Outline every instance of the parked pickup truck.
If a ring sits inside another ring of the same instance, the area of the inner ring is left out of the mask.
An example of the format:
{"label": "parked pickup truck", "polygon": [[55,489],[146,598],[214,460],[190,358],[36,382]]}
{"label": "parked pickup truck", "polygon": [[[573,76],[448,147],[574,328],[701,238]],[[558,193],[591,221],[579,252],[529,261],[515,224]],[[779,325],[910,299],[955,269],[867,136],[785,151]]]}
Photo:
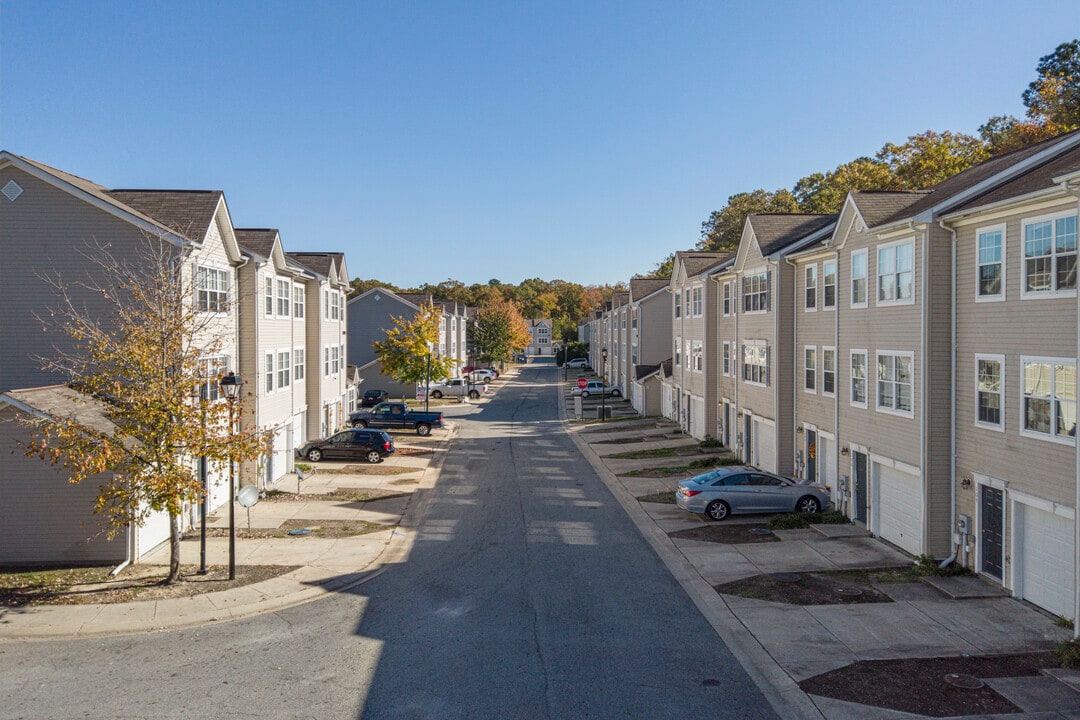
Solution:
{"label": "parked pickup truck", "polygon": [[[464,379],[456,378],[430,384],[430,398],[438,399],[444,397],[461,397],[466,395],[475,400],[488,391],[487,385],[483,383],[471,383]],[[421,386],[418,393],[422,393],[426,388]]]}
{"label": "parked pickup truck", "polygon": [[426,436],[430,434],[432,427],[443,427],[443,417],[441,413],[429,413],[410,411],[403,402],[382,402],[370,409],[361,409],[350,414],[349,420],[352,427],[357,427],[381,429],[396,429],[400,428],[413,429],[421,436]]}

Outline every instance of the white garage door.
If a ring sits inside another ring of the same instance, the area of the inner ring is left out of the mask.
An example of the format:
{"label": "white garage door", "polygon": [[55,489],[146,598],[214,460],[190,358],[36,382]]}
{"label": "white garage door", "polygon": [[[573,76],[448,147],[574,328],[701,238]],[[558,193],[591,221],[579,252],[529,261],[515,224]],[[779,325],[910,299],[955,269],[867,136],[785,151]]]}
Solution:
{"label": "white garage door", "polygon": [[702,440],[710,429],[705,427],[705,406],[703,398],[690,396],[691,430],[691,434],[695,439]]}
{"label": "white garage door", "polygon": [[1058,615],[1071,618],[1074,612],[1073,601],[1074,563],[1073,538],[1073,526],[1070,520],[1032,506],[1018,503],[1016,507],[1017,535],[1016,539],[1018,560],[1016,589],[1017,596]]}
{"label": "white garage door", "polygon": [[755,465],[759,468],[768,472],[777,472],[776,443],[776,430],[774,424],[767,423],[762,419],[755,417],[753,426],[754,442]]}
{"label": "white garage door", "polygon": [[875,462],[872,476],[875,480],[875,498],[873,514],[874,532],[881,537],[915,555],[923,554],[921,527],[922,523],[922,498],[920,480],[915,476]]}
{"label": "white garage door", "polygon": [[140,558],[145,554],[170,538],[170,519],[167,512],[151,512],[144,525],[138,528],[136,556]]}
{"label": "white garage door", "polygon": [[292,453],[290,438],[291,430],[290,424],[284,424],[278,428],[273,440],[273,454],[269,459],[269,464],[266,481],[272,483],[291,470],[289,463]]}

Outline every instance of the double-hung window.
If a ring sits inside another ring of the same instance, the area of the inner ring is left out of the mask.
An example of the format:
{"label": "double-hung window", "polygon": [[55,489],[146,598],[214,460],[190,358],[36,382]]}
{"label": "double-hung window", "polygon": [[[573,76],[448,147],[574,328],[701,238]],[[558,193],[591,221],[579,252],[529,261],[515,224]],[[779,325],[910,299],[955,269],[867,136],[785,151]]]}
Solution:
{"label": "double-hung window", "polygon": [[331,374],[336,375],[340,370],[340,350],[339,346],[333,346],[330,348],[331,352]]}
{"label": "double-hung window", "polygon": [[730,365],[731,361],[731,343],[728,341],[723,341],[722,346],[722,374],[725,376],[731,376],[731,369]]}
{"label": "double-hung window", "polygon": [[291,357],[291,351],[286,350],[284,351],[279,351],[277,360],[278,364],[277,372],[278,380],[277,384],[280,389],[290,385],[291,375],[290,361]]}
{"label": "double-hung window", "polygon": [[214,356],[201,359],[201,375],[203,381],[200,388],[200,397],[212,401],[218,400],[221,396],[220,387],[220,379],[228,370],[230,359],[226,356]]}
{"label": "double-hung window", "polygon": [[762,312],[768,310],[768,272],[762,272],[742,277],[743,311],[747,313],[752,312]]}
{"label": "double-hung window", "polygon": [[850,356],[850,404],[857,407],[867,408],[867,350],[852,350]]}
{"label": "double-hung window", "polygon": [[266,352],[264,358],[265,364],[264,368],[265,380],[265,391],[268,393],[274,390],[275,375],[274,370],[274,352]]}
{"label": "double-hung window", "polygon": [[810,264],[805,267],[805,299],[804,306],[807,311],[816,310],[817,304],[817,264]]}
{"label": "double-hung window", "polygon": [[264,313],[266,317],[273,317],[274,311],[274,279],[268,276],[264,278]]}
{"label": "double-hung window", "polygon": [[722,315],[726,317],[731,315],[733,310],[732,289],[732,282],[725,282],[723,285],[723,292]]}
{"label": "double-hung window", "polygon": [[1022,434],[1053,438],[1072,443],[1076,432],[1076,365],[1072,359],[1052,358],[1022,357],[1023,377],[1023,403]]}
{"label": "double-hung window", "polygon": [[221,269],[202,266],[195,266],[195,292],[196,308],[201,312],[222,313],[228,311],[228,304],[230,285],[230,271]]}
{"label": "double-hung window", "polygon": [[827,309],[836,307],[836,288],[837,278],[836,269],[837,265],[835,260],[831,260],[823,263],[823,269],[822,273],[823,277],[823,307]]}
{"label": "double-hung window", "polygon": [[867,307],[868,252],[865,248],[851,253],[851,307]]}
{"label": "double-hung window", "polygon": [[1032,296],[1043,293],[1054,293],[1062,291],[1076,291],[1077,241],[1077,216],[1073,213],[1023,221],[1024,249],[1024,263],[1023,296]]}
{"label": "double-hung window", "polygon": [[913,353],[902,352],[878,351],[877,356],[877,410],[907,415],[911,415],[913,411]]}
{"label": "double-hung window", "polygon": [[804,390],[808,392],[816,392],[817,350],[815,346],[809,346],[804,348]]}
{"label": "double-hung window", "polygon": [[673,295],[673,301],[674,317],[678,319],[681,315],[681,291],[676,291]]}
{"label": "double-hung window", "polygon": [[1003,381],[1004,355],[988,355],[976,354],[976,424],[980,426],[1000,430],[1004,430],[1003,419]]}
{"label": "double-hung window", "polygon": [[757,384],[767,385],[769,380],[768,354],[768,347],[764,341],[746,341],[743,346],[743,366],[742,377],[744,381]]}
{"label": "double-hung window", "polygon": [[1004,274],[1005,270],[1004,263],[1006,226],[1003,224],[992,227],[977,229],[977,276],[976,301],[1001,300],[1005,299]]}
{"label": "double-hung window", "polygon": [[305,351],[303,348],[293,349],[293,377],[294,381],[299,381],[305,379]]}
{"label": "double-hung window", "polygon": [[914,301],[914,240],[906,240],[879,247],[877,251],[877,275],[878,281],[877,304],[906,304]]}
{"label": "double-hung window", "polygon": [[324,346],[324,376],[328,376],[331,374],[330,367],[331,369],[330,360],[330,346]]}
{"label": "double-hung window", "polygon": [[305,293],[303,285],[293,285],[293,317],[296,319],[301,319],[305,317]]}
{"label": "double-hung window", "polygon": [[292,285],[289,280],[277,279],[277,316],[280,318],[290,318],[291,300],[290,294]]}
{"label": "double-hung window", "polygon": [[699,285],[692,288],[692,317],[701,317],[703,313],[703,287]]}
{"label": "double-hung window", "polygon": [[674,367],[681,367],[681,359],[682,355],[681,353],[682,341],[681,337],[676,336],[674,344],[674,361],[673,363]]}
{"label": "double-hung window", "polygon": [[701,372],[703,369],[703,355],[702,351],[703,345],[703,341],[699,340],[693,340],[691,343],[691,369],[696,372]]}
{"label": "double-hung window", "polygon": [[829,348],[822,348],[822,392],[824,395],[831,396],[835,394],[836,358],[836,353],[835,348],[827,347]]}

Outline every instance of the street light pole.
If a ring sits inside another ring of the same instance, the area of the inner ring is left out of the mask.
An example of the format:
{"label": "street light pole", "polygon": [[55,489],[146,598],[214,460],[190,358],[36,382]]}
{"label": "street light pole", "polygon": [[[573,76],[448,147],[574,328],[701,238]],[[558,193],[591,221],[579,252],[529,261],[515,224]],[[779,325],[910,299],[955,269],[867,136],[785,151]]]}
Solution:
{"label": "street light pole", "polygon": [[[235,580],[235,466],[232,455],[232,450],[230,445],[229,464],[229,580]],[[231,371],[220,380],[220,389],[229,401],[229,432],[231,441],[234,431],[234,412],[235,402],[239,396],[243,382],[241,378]]]}
{"label": "street light pole", "polygon": [[[200,515],[200,564],[197,574],[204,575],[208,573],[206,561],[206,519],[208,510],[207,459],[203,453],[198,460],[199,476],[201,492]],[[204,436],[206,427],[205,400],[206,387],[205,383],[200,383],[192,394],[194,401],[200,403],[200,428]]]}
{"label": "street light pole", "polygon": [[606,422],[606,362],[608,354],[608,349],[604,346],[601,350],[601,355],[602,363],[600,380],[602,384],[601,389],[602,408],[601,415],[601,420]]}
{"label": "street light pole", "polygon": [[426,366],[426,378],[425,401],[425,413],[429,412],[430,385],[431,369],[431,358],[433,350],[432,342],[428,342],[427,345],[428,350]]}

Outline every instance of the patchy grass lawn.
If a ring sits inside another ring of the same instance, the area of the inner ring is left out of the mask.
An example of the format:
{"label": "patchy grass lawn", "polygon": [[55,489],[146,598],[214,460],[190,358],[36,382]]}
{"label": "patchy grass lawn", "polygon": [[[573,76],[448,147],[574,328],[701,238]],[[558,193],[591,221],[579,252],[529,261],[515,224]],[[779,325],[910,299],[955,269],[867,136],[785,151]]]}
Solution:
{"label": "patchy grass lawn", "polygon": [[694,475],[705,469],[740,463],[737,459],[730,455],[719,455],[701,458],[684,465],[653,468],[646,468],[620,473],[621,476],[632,477],[686,477]]}
{"label": "patchy grass lawn", "polygon": [[[393,526],[357,520],[315,520],[294,519],[286,521],[277,528],[253,528],[249,530],[238,525],[236,529],[236,537],[246,539],[294,538],[301,541],[307,537],[314,537],[332,539],[362,535],[387,529]],[[228,537],[228,528],[207,528],[207,536],[212,537]],[[184,542],[199,542],[199,535],[196,533],[184,538]],[[311,532],[301,535],[290,535],[293,530],[308,530]]]}
{"label": "patchy grass lawn", "polygon": [[636,498],[639,502],[648,502],[664,504],[675,504],[676,500],[675,501],[676,490],[663,490],[644,496],[640,496]]}
{"label": "patchy grass lawn", "polygon": [[605,459],[636,459],[645,458],[676,457],[679,453],[677,448],[655,448],[649,449],[625,452],[605,456]]}
{"label": "patchy grass lawn", "polygon": [[348,503],[367,502],[410,495],[408,493],[382,488],[341,488],[328,493],[313,493],[299,494],[277,489],[267,491],[263,501],[270,502],[289,502],[313,500]]}

